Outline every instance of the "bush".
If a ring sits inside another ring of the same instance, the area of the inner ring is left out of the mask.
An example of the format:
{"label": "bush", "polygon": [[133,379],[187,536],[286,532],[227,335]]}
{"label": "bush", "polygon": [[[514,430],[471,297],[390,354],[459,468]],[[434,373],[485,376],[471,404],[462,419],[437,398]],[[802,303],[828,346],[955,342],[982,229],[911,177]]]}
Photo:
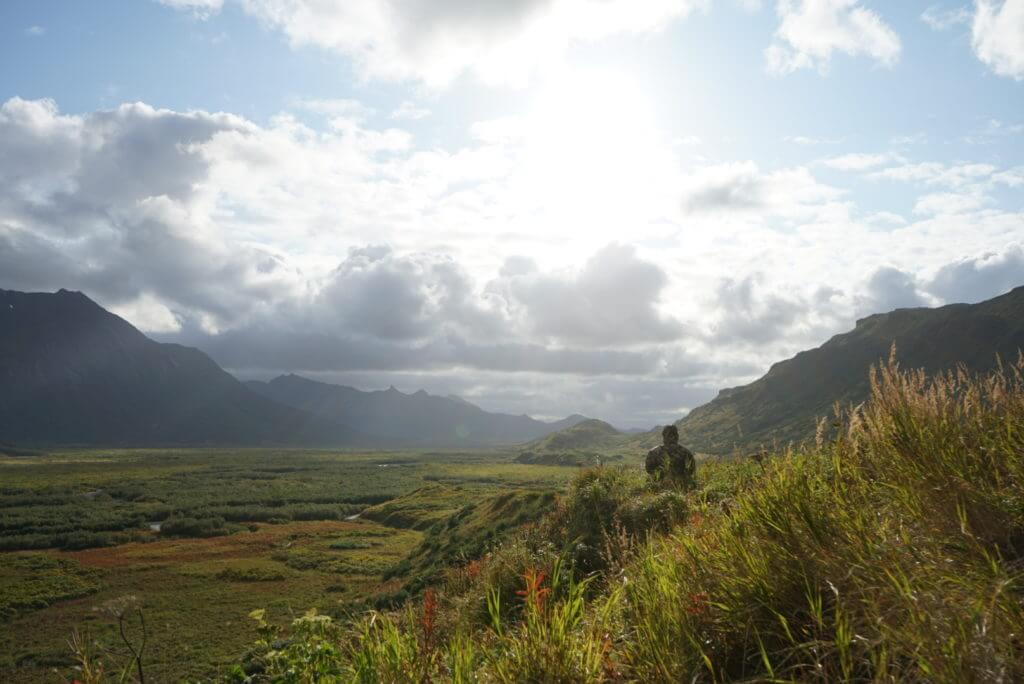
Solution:
{"label": "bush", "polygon": [[161,523],[160,534],[164,536],[193,537],[208,537],[228,534],[230,532],[225,527],[225,520],[221,517],[197,517],[173,516]]}

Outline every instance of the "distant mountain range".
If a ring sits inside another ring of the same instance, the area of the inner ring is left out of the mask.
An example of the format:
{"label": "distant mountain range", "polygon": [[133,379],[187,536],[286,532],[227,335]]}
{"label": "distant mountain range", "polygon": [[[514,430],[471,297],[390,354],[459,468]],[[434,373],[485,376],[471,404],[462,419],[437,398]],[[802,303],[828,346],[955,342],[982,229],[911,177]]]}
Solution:
{"label": "distant mountain range", "polygon": [[[660,440],[657,431],[627,436],[606,423],[574,415],[551,424],[525,416],[490,413],[459,398],[389,390],[369,392],[286,374],[268,382],[239,382],[198,349],[152,341],[128,323],[77,292],[29,293],[0,290],[0,443],[7,452],[34,446],[279,445],[384,448],[417,447],[468,447],[520,443],[531,453],[552,453],[569,450],[646,448]],[[868,398],[868,368],[886,357],[895,342],[900,365],[932,372],[962,364],[975,372],[993,368],[997,356],[1013,361],[1024,346],[1024,286],[984,303],[898,310],[861,319],[852,331],[836,336],[819,347],[773,365],[764,377],[746,386],[722,390],[717,397],[677,422],[683,444],[700,453],[724,454],[806,439],[814,434],[816,418],[829,415],[835,402],[856,403]]]}
{"label": "distant mountain range", "polygon": [[823,345],[773,365],[765,376],[746,386],[722,390],[714,400],[695,409],[678,422],[682,443],[697,452],[719,454],[756,449],[777,442],[781,444],[814,436],[817,417],[831,415],[833,403],[859,403],[869,396],[869,367],[887,358],[892,344],[896,344],[898,361],[903,368],[922,368],[931,373],[961,364],[973,371],[986,371],[995,367],[997,355],[1004,361],[1015,361],[1024,346],[1024,286],[979,304],[954,304],[937,308],[908,308],[860,319],[852,331],[835,336]]}
{"label": "distant mountain range", "polygon": [[295,375],[284,375],[267,382],[250,381],[245,384],[256,393],[280,403],[302,410],[320,418],[348,426],[368,435],[411,446],[448,446],[510,444],[531,440],[585,421],[586,417],[575,415],[553,423],[539,421],[528,416],[490,413],[460,398],[433,396],[422,390],[412,394],[404,394],[393,387],[382,391],[362,391],[351,387],[318,382]]}
{"label": "distant mountain range", "polygon": [[367,392],[285,376],[268,383],[241,383],[198,349],[152,341],[134,327],[78,292],[30,293],[0,290],[0,443],[12,445],[154,446],[167,445],[273,445],[390,447],[415,446],[474,446],[527,441],[585,419],[578,415],[556,423],[545,423],[528,417],[489,413],[460,399],[433,397],[421,391],[409,396],[395,391]]}

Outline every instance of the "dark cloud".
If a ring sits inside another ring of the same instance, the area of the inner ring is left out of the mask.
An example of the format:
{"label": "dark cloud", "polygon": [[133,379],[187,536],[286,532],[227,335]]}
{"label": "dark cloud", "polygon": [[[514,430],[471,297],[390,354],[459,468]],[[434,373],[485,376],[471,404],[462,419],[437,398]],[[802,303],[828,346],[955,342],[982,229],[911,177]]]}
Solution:
{"label": "dark cloud", "polygon": [[712,328],[712,338],[715,343],[746,344],[758,345],[776,341],[788,334],[812,310],[807,301],[796,298],[788,298],[765,290],[763,273],[755,273],[741,279],[723,279],[717,287],[713,311],[717,312],[717,319]]}
{"label": "dark cloud", "polygon": [[860,294],[856,297],[856,313],[858,317],[887,312],[895,309],[925,306],[929,304],[919,290],[917,281],[914,275],[890,266],[886,266],[877,269],[866,281]]}
{"label": "dark cloud", "polygon": [[253,126],[232,115],[170,112],[135,103],[83,116],[61,115],[52,102],[13,99],[0,106],[0,227],[0,262],[5,286],[23,289],[79,288],[111,305],[130,302],[145,294],[155,294],[171,308],[214,317],[222,324],[244,317],[255,303],[274,299],[279,291],[266,276],[275,270],[265,251],[242,245],[224,245],[206,217],[192,206],[199,186],[207,179],[211,165],[200,147],[222,132],[248,133]]}
{"label": "dark cloud", "polygon": [[179,332],[159,335],[159,339],[199,347],[224,366],[249,373],[284,372],[319,372],[367,370],[394,371],[472,369],[513,373],[524,372],[582,375],[642,375],[658,372],[663,357],[656,351],[637,351],[552,348],[530,343],[498,343],[474,342],[452,335],[419,342],[399,341],[298,330],[288,325],[268,325],[262,324],[233,329],[214,334],[204,331],[197,326],[187,326]]}
{"label": "dark cloud", "polygon": [[1001,252],[991,252],[951,263],[941,267],[927,285],[928,290],[949,303],[957,302],[974,303],[999,295],[1024,284],[1024,248],[1014,243]]}
{"label": "dark cloud", "polygon": [[640,259],[632,246],[613,244],[602,249],[588,259],[579,273],[573,276],[559,276],[530,270],[525,262],[506,263],[503,272],[510,275],[491,285],[491,290],[502,294],[518,306],[533,332],[551,340],[588,346],[645,344],[673,341],[683,336],[685,329],[677,320],[663,316],[656,310],[660,297],[668,282],[666,274],[657,264]]}
{"label": "dark cloud", "polygon": [[684,199],[684,209],[693,212],[701,212],[723,210],[752,210],[765,208],[768,203],[768,191],[764,179],[755,169],[738,168],[732,173],[711,175],[691,190]]}

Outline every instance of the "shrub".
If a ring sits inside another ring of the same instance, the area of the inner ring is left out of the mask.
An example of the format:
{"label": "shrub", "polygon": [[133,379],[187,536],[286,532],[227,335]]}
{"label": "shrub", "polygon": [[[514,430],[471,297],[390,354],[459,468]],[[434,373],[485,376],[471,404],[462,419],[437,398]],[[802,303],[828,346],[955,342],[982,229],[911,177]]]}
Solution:
{"label": "shrub", "polygon": [[225,520],[221,517],[200,517],[173,516],[161,523],[160,534],[164,536],[195,537],[207,537],[223,535],[229,532],[225,527]]}

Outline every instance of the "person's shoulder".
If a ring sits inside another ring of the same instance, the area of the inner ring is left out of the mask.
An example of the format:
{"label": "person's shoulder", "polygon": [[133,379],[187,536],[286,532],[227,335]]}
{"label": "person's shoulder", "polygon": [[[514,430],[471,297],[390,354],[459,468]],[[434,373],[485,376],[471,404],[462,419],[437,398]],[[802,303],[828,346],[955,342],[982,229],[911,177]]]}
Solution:
{"label": "person's shoulder", "polygon": [[653,448],[648,451],[648,456],[658,455],[662,453],[664,449],[664,445],[660,445]]}

